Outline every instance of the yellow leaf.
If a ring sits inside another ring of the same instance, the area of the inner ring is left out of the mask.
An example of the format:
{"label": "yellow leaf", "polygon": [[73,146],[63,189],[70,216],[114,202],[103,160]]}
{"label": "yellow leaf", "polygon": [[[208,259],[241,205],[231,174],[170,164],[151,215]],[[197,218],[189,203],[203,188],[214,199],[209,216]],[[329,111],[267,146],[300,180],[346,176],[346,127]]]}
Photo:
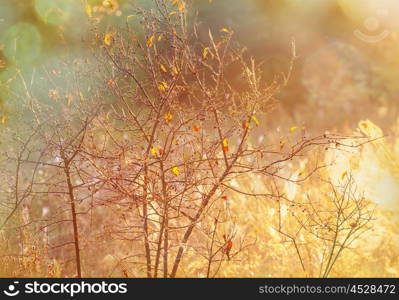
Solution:
{"label": "yellow leaf", "polygon": [[163,72],[167,73],[167,70],[164,65],[161,64],[160,67]]}
{"label": "yellow leaf", "polygon": [[172,5],[175,6],[178,4],[179,4],[180,0],[171,0]]}
{"label": "yellow leaf", "polygon": [[152,147],[150,151],[152,156],[155,157],[156,157],[157,153],[156,147],[155,149],[153,146],[153,149]]}
{"label": "yellow leaf", "polygon": [[176,14],[178,12],[175,11],[173,11],[169,13],[169,16],[172,16]]}
{"label": "yellow leaf", "polygon": [[130,19],[136,17],[133,15],[129,15],[126,17],[127,21]]}
{"label": "yellow leaf", "polygon": [[176,76],[179,72],[178,69],[175,65],[173,68],[173,72]]}
{"label": "yellow leaf", "polygon": [[173,114],[172,114],[169,112],[167,112],[164,117],[166,122],[166,123],[170,123],[173,119]]}
{"label": "yellow leaf", "polygon": [[107,33],[106,35],[105,33],[104,39],[103,41],[106,46],[110,46],[112,42],[113,38],[113,34],[111,33]]}
{"label": "yellow leaf", "polygon": [[224,139],[222,142],[223,147],[223,151],[227,152],[229,149],[229,144],[227,139]]}
{"label": "yellow leaf", "polygon": [[289,131],[291,132],[289,133],[293,133],[299,128],[297,126],[292,126],[294,127],[291,127]]}
{"label": "yellow leaf", "polygon": [[229,33],[230,31],[226,28],[222,28],[220,31],[220,32]]}
{"label": "yellow leaf", "polygon": [[92,9],[91,5],[87,4],[85,6],[85,11],[87,15],[87,16],[92,17]]}
{"label": "yellow leaf", "polygon": [[173,170],[171,170],[174,175],[177,176],[180,174],[180,171],[178,167],[176,166],[171,169]]}
{"label": "yellow leaf", "polygon": [[348,174],[347,170],[346,172],[345,170],[341,175],[341,180],[344,180],[345,178]]}
{"label": "yellow leaf", "polygon": [[147,45],[150,49],[153,45],[153,44],[155,37],[153,34],[147,41]]}
{"label": "yellow leaf", "polygon": [[257,120],[256,116],[252,116],[251,118],[258,127],[259,125],[260,124],[258,118]]}
{"label": "yellow leaf", "polygon": [[168,88],[168,86],[166,82],[164,81],[163,81],[159,83],[158,87],[160,91],[166,91]]}
{"label": "yellow leaf", "polygon": [[207,47],[206,46],[203,50],[203,57],[206,59],[209,52],[209,48]]}
{"label": "yellow leaf", "polygon": [[158,37],[157,41],[158,39],[158,43],[159,42],[162,40],[163,36],[161,33]]}

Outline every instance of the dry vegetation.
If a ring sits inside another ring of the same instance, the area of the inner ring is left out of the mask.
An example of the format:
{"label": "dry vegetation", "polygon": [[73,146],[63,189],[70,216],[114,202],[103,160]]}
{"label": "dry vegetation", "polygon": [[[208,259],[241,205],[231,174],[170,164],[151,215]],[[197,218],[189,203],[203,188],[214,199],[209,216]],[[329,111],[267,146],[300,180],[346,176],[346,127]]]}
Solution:
{"label": "dry vegetation", "polygon": [[[103,33],[96,31],[90,42],[95,62],[77,60],[70,64],[73,75],[66,77],[70,89],[34,94],[27,88],[17,128],[1,132],[5,150],[1,157],[0,276],[89,277],[93,276],[150,277],[359,276],[399,276],[397,241],[398,221],[394,212],[377,207],[371,200],[381,196],[364,178],[370,163],[381,172],[389,172],[396,181],[399,173],[397,163],[399,139],[384,139],[382,131],[369,121],[359,122],[359,129],[341,134],[323,132],[313,137],[300,125],[290,124],[285,132],[277,134],[263,122],[272,116],[278,101],[274,98],[288,82],[296,58],[295,43],[286,46],[292,63],[284,73],[276,75],[272,82],[264,82],[258,63],[234,42],[234,33],[231,29],[210,30],[205,41],[197,35],[198,24],[188,24],[186,2],[157,0],[155,10],[137,10],[133,17],[139,19],[144,33],[136,33],[128,24]],[[239,82],[228,79],[227,72],[241,73]]]}

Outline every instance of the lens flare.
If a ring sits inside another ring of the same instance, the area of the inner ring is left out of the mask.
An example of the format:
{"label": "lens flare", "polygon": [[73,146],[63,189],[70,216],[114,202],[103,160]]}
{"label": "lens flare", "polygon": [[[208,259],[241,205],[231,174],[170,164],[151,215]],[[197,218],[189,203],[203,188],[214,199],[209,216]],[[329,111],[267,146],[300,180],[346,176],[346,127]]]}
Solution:
{"label": "lens flare", "polygon": [[8,28],[2,36],[0,40],[0,44],[2,45],[4,55],[13,62],[17,62],[21,64],[34,61],[41,53],[41,44],[42,40],[41,35],[38,29],[33,24],[22,22],[20,22]]}
{"label": "lens flare", "polygon": [[70,0],[55,0],[51,1],[45,0],[34,0],[34,4],[37,15],[47,24],[55,25],[59,25],[63,24],[68,21],[74,8],[75,4]]}
{"label": "lens flare", "polygon": [[334,184],[339,184],[346,180],[348,176],[352,176],[355,181],[358,188],[357,193],[358,197],[364,196],[369,200],[377,204],[381,209],[396,210],[399,206],[399,184],[395,158],[392,146],[384,139],[382,130],[376,125],[370,121],[361,121],[359,124],[359,131],[370,138],[376,140],[360,148],[342,151],[330,150],[326,156],[326,163],[332,166],[328,169],[330,178]]}

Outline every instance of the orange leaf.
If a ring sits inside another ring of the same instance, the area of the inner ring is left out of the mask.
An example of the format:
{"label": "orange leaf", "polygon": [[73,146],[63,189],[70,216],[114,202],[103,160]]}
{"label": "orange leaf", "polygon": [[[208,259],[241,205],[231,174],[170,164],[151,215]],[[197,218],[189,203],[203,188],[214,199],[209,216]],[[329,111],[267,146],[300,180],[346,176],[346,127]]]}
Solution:
{"label": "orange leaf", "polygon": [[226,251],[230,251],[231,250],[233,246],[233,243],[230,239],[227,243],[226,247]]}
{"label": "orange leaf", "polygon": [[3,116],[0,120],[1,125],[2,124],[5,124],[7,122],[8,118],[7,116]]}
{"label": "orange leaf", "polygon": [[225,152],[229,151],[229,144],[227,139],[224,139],[222,143],[223,145],[223,149]]}
{"label": "orange leaf", "polygon": [[180,13],[183,13],[185,11],[186,7],[186,3],[185,2],[181,2],[179,5],[178,9]]}
{"label": "orange leaf", "polygon": [[116,82],[114,80],[110,79],[107,84],[109,86],[107,87],[114,88],[116,86]]}

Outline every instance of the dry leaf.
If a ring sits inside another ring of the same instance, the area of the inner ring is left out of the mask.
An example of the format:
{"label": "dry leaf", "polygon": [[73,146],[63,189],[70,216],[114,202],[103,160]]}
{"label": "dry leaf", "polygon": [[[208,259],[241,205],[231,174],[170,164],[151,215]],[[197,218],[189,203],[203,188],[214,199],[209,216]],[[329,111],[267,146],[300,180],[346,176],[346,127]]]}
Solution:
{"label": "dry leaf", "polygon": [[176,166],[171,169],[173,170],[171,170],[174,175],[177,176],[180,174],[180,171],[178,167]]}
{"label": "dry leaf", "polygon": [[172,114],[169,112],[167,112],[164,117],[165,118],[165,122],[168,123],[170,123],[173,119],[173,114]]}
{"label": "dry leaf", "polygon": [[154,42],[155,37],[153,34],[147,41],[147,45],[150,49],[152,47]]}
{"label": "dry leaf", "polygon": [[207,47],[206,46],[203,50],[203,57],[206,59],[209,52],[209,48]]}
{"label": "dry leaf", "polygon": [[179,5],[178,9],[180,13],[183,13],[185,11],[186,7],[186,3],[185,2],[181,2]]}
{"label": "dry leaf", "polygon": [[2,124],[5,124],[7,122],[9,118],[7,116],[3,116],[0,120],[1,125]]}
{"label": "dry leaf", "polygon": [[227,139],[224,139],[222,143],[223,145],[223,151],[227,152],[228,150],[229,152],[229,144]]}
{"label": "dry leaf", "polygon": [[251,118],[258,127],[259,125],[260,124],[258,118],[257,120],[256,116],[252,116]]}
{"label": "dry leaf", "polygon": [[102,4],[103,6],[103,7],[113,10],[117,8],[118,6],[118,2],[115,0],[104,0]]}
{"label": "dry leaf", "polygon": [[152,147],[150,151],[152,156],[155,157],[156,157],[157,153],[156,147],[155,149],[153,146],[153,149]]}
{"label": "dry leaf", "polygon": [[112,88],[116,87],[116,82],[114,80],[110,79],[107,84],[108,86],[108,87]]}
{"label": "dry leaf", "polygon": [[113,34],[111,33],[107,33],[106,35],[105,33],[104,39],[103,41],[106,46],[110,46],[113,40]]}
{"label": "dry leaf", "polygon": [[280,140],[279,146],[280,144],[280,150],[282,150],[283,149],[285,145],[285,141],[284,140]]}
{"label": "dry leaf", "polygon": [[168,88],[168,84],[164,81],[163,81],[159,83],[158,87],[160,91],[166,91]]}
{"label": "dry leaf", "polygon": [[167,73],[167,70],[164,65],[161,64],[160,67],[163,72]]}

